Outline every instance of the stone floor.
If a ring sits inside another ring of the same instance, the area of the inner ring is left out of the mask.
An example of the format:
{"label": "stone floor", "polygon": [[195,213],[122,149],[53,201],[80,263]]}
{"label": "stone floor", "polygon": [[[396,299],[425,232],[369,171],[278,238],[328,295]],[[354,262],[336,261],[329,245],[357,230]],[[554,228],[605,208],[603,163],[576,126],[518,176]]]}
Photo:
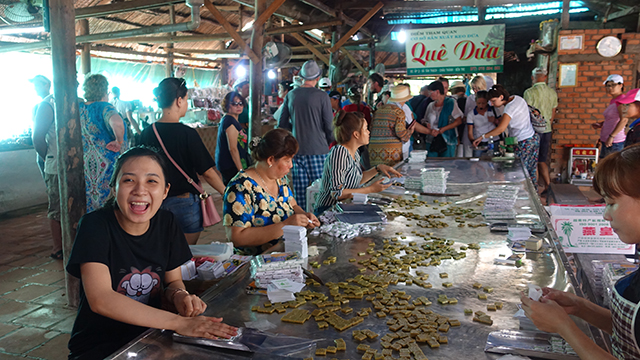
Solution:
{"label": "stone floor", "polygon": [[[67,306],[63,262],[50,259],[51,241],[45,207],[41,206],[12,213],[0,218],[0,312],[0,360],[21,359],[64,360],[68,355],[67,345],[77,309]],[[204,230],[198,244],[209,243],[213,241],[226,241],[221,223]],[[221,214],[221,197],[214,192],[217,206]]]}

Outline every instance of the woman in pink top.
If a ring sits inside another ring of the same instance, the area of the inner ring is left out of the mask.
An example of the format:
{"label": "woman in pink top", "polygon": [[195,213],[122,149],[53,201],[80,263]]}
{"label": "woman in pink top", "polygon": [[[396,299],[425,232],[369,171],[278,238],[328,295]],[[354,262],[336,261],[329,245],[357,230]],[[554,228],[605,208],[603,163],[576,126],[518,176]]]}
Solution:
{"label": "woman in pink top", "polygon": [[604,83],[607,93],[612,99],[610,103],[603,113],[604,121],[597,122],[591,125],[595,129],[601,129],[600,138],[598,143],[601,144],[600,159],[604,158],[611,153],[619,151],[623,149],[626,138],[624,130],[627,120],[626,118],[620,118],[616,102],[617,98],[623,95],[624,83],[622,76],[615,74],[608,76]]}

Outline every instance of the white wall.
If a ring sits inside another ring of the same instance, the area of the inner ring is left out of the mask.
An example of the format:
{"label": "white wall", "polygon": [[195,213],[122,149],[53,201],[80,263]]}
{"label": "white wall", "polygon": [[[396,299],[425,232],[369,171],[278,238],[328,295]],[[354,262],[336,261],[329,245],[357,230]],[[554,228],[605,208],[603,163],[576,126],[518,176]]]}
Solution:
{"label": "white wall", "polygon": [[47,196],[44,181],[36,163],[36,154],[34,149],[22,150],[4,152],[0,152],[0,214],[19,209],[47,203]]}

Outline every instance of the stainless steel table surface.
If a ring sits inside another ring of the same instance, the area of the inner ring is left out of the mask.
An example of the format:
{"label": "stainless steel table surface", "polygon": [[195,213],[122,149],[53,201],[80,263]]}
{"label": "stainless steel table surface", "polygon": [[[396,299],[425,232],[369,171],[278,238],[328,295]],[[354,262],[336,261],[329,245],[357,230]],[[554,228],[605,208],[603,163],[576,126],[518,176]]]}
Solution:
{"label": "stainless steel table surface", "polygon": [[[428,274],[434,288],[426,289],[401,283],[388,288],[404,290],[414,298],[425,296],[433,302],[428,308],[436,313],[461,320],[461,327],[452,327],[448,333],[449,344],[432,350],[425,343],[420,346],[428,358],[449,359],[494,359],[500,356],[483,352],[488,332],[504,329],[518,330],[519,324],[513,317],[519,303],[519,296],[529,283],[579,292],[571,283],[575,278],[566,265],[566,258],[558,246],[557,238],[552,231],[544,235],[544,241],[554,249],[551,254],[531,253],[524,258],[524,266],[518,267],[494,264],[494,259],[512,255],[506,244],[506,233],[490,233],[488,227],[458,227],[452,215],[440,220],[450,223],[450,227],[425,229],[415,226],[423,221],[409,220],[403,216],[388,219],[383,231],[346,241],[336,240],[324,235],[309,238],[309,246],[317,245],[321,254],[307,260],[320,262],[330,256],[338,257],[336,264],[324,265],[314,272],[325,281],[340,282],[360,274],[357,263],[349,262],[349,258],[364,259],[356,254],[367,250],[371,241],[376,244],[375,249],[381,249],[383,239],[400,237],[395,233],[402,232],[406,239],[399,239],[400,243],[423,242],[422,238],[411,234],[415,229],[420,235],[431,231],[433,236],[455,241],[454,248],[470,243],[480,243],[481,250],[466,250],[466,258],[459,260],[443,260],[441,265],[410,269],[413,276],[418,269]],[[461,195],[453,197],[418,197],[429,202],[430,206],[413,209],[418,214],[432,214],[450,206],[457,206],[481,212],[482,206],[477,203],[485,198],[488,185],[516,185],[520,187],[516,204],[517,222],[524,223],[540,222],[550,224],[547,217],[520,162],[471,161],[467,159],[430,160],[426,163],[401,165],[400,172],[409,175],[416,174],[424,167],[443,167],[450,171],[447,192]],[[365,322],[340,333],[332,327],[320,331],[312,318],[300,326],[279,321],[284,314],[262,314],[249,310],[254,305],[260,305],[268,301],[265,296],[245,294],[245,286],[251,281],[248,270],[202,295],[209,306],[205,314],[211,316],[222,316],[227,323],[238,326],[250,321],[267,320],[278,327],[271,332],[317,340],[317,346],[325,348],[333,344],[333,339],[342,338],[347,341],[347,351],[316,358],[343,358],[358,359],[362,356],[356,352],[357,343],[352,340],[351,331],[357,329],[370,329],[382,335],[389,332],[385,321],[391,317],[380,319],[374,313],[365,318]],[[136,359],[170,359],[241,358],[252,355],[223,352],[213,349],[173,343],[169,333],[150,329],[113,358],[118,359],[130,359],[127,354],[136,354]],[[464,316],[464,308],[486,311],[494,321],[492,327],[472,321],[472,316]],[[477,299],[478,291],[471,286],[475,281],[494,288],[487,301]],[[354,308],[353,313],[341,317],[350,318],[362,307],[371,307],[371,303],[364,300],[351,300],[347,306]],[[457,298],[459,302],[455,305],[439,305],[436,300],[439,294]],[[496,301],[504,301],[504,308],[495,312],[486,310],[486,305]],[[412,199],[412,191],[400,196],[398,191],[381,195]],[[473,219],[466,219],[467,225],[485,222],[481,215]],[[381,349],[379,341],[364,341],[376,349]],[[587,326],[578,319],[579,324],[589,336],[593,336]],[[327,287],[311,287],[313,291],[328,293]],[[316,307],[309,302],[301,307],[313,311]],[[445,289],[442,285],[444,281],[453,282],[453,287]],[[441,206],[433,201],[452,201],[450,205]],[[450,276],[445,280],[438,277],[443,271]],[[163,355],[150,355],[152,351],[162,350]],[[264,355],[254,354],[253,358],[264,358]],[[407,212],[396,205],[398,211]]]}

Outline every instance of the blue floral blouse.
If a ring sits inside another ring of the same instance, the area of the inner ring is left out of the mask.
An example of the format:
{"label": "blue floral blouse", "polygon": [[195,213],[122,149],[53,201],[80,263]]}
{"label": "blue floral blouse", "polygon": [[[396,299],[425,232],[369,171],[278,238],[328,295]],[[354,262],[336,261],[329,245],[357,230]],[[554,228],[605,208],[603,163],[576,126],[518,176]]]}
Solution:
{"label": "blue floral blouse", "polygon": [[286,178],[277,180],[278,186],[277,200],[254,180],[245,173],[245,171],[240,171],[230,182],[227,187],[224,195],[223,208],[223,226],[248,227],[260,227],[282,222],[294,213],[293,205],[294,199]]}

